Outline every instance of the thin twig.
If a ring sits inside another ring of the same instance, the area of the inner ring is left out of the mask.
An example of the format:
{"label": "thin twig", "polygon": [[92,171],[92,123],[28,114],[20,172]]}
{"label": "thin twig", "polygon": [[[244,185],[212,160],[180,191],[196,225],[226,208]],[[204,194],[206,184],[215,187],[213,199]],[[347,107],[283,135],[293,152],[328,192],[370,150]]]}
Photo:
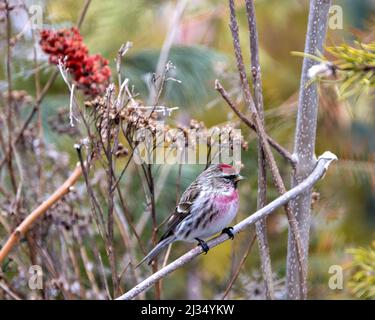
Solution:
{"label": "thin twig", "polygon": [[117,190],[121,206],[122,206],[125,218],[127,223],[130,227],[136,239],[143,254],[145,254],[147,253],[141,240],[139,234],[138,234],[128,210],[125,204],[125,201],[123,197],[119,186],[117,186]]}
{"label": "thin twig", "polygon": [[[150,184],[149,193],[150,191],[150,199],[152,226],[152,242],[154,246],[157,244],[157,229],[158,225],[157,224],[156,213],[155,192],[154,180],[152,170],[152,165],[148,163],[147,168],[147,173],[149,178]],[[161,293],[161,283],[156,281],[155,286],[155,298],[160,301]],[[153,261],[152,268],[153,272],[156,273],[158,269],[158,263],[157,259]]]}
{"label": "thin twig", "polygon": [[79,16],[77,23],[77,28],[80,29],[86,16],[89,6],[91,2],[91,0],[86,0],[84,5]]}
{"label": "thin twig", "polygon": [[[222,300],[224,300],[227,296],[232,288],[234,284],[234,283],[238,277],[243,266],[250,252],[257,237],[256,234],[254,234],[248,243],[248,245],[242,258],[230,281],[229,282],[225,291],[222,297]],[[256,224],[259,223],[258,221]]]}
{"label": "thin twig", "polygon": [[15,300],[22,300],[21,297],[20,297],[9,288],[6,284],[1,281],[0,282],[0,288],[7,294],[12,298]]}
{"label": "thin twig", "polygon": [[[257,133],[257,130],[255,126],[250,117],[242,113],[232,100],[229,95],[229,93],[225,90],[220,81],[216,79],[215,84],[215,89],[219,92],[222,97],[227,103],[232,110],[250,129]],[[285,159],[294,167],[296,162],[291,153],[282,146],[271,137],[268,135],[266,135],[269,144]]]}
{"label": "thin twig", "polygon": [[92,270],[94,265],[89,259],[86,248],[83,244],[81,239],[79,239],[79,245],[80,255],[83,262],[83,266],[90,283],[92,289],[95,293],[98,298],[100,295],[100,291],[96,280],[94,274]]}
{"label": "thin twig", "polygon": [[101,255],[99,251],[96,251],[97,258],[99,259],[100,265],[101,277],[102,275],[103,280],[107,295],[110,300],[112,300],[112,297],[110,293],[108,282],[106,277],[105,272],[103,261]]}
{"label": "thin twig", "polygon": [[7,49],[6,62],[7,84],[8,82],[7,113],[6,122],[7,126],[8,136],[7,144],[8,150],[6,158],[8,166],[11,183],[13,191],[16,195],[17,191],[17,185],[16,180],[15,173],[13,169],[12,159],[13,147],[12,139],[13,133],[13,114],[12,91],[12,68],[11,70],[12,62],[12,56],[11,21],[10,12],[12,8],[8,1],[5,1],[6,21]]}
{"label": "thin twig", "polygon": [[[108,201],[107,218],[107,235],[106,248],[108,255],[111,271],[112,280],[113,288],[113,296],[117,296],[118,286],[119,288],[116,264],[116,257],[114,249],[114,220],[113,216],[114,206],[114,193],[115,189],[113,188],[114,174],[114,168],[113,151],[111,147],[111,123],[110,119],[111,99],[114,89],[114,85],[111,84],[107,89],[106,96],[107,99],[106,104],[106,118],[107,126],[106,130],[107,142],[106,146],[102,145],[108,162],[108,167],[106,171],[107,177],[107,197]],[[114,140],[114,148],[118,143],[118,138]]]}
{"label": "thin twig", "polygon": [[[262,85],[261,74],[261,69],[259,59],[259,47],[255,13],[254,2],[253,0],[246,0],[246,8],[248,23],[250,41],[251,61],[251,71],[253,82],[254,99],[261,123],[264,127],[264,111]],[[261,261],[263,277],[265,283],[266,299],[274,299],[274,295],[272,274],[272,269],[269,245],[267,235],[267,220],[263,219],[256,223],[256,231]],[[266,205],[267,193],[266,162],[260,139],[258,137],[258,189],[257,210]]]}
{"label": "thin twig", "polygon": [[79,159],[79,163],[82,170],[82,174],[85,182],[87,191],[89,196],[92,215],[97,226],[98,232],[104,241],[106,250],[108,255],[108,246],[109,248],[108,239],[108,231],[105,227],[104,216],[103,211],[96,197],[90,182],[89,179],[89,173],[90,165],[88,160],[86,163],[83,160],[82,152],[80,144],[76,144],[75,147]]}
{"label": "thin twig", "polygon": [[[128,41],[126,44],[122,44],[122,45],[118,51],[118,53],[116,59],[116,68],[118,79],[118,86],[120,87],[120,91],[119,95],[121,94],[121,90],[123,87],[121,76],[121,66],[122,58],[128,51],[133,45],[133,43]],[[126,79],[125,80],[126,82]]]}
{"label": "thin twig", "polygon": [[0,251],[0,264],[4,260],[11,250],[25,234],[30,228],[36,220],[40,218],[48,209],[70,191],[70,187],[75,184],[82,173],[81,166],[77,166],[73,172],[67,180],[46,200],[27,216],[22,222],[12,233]]}

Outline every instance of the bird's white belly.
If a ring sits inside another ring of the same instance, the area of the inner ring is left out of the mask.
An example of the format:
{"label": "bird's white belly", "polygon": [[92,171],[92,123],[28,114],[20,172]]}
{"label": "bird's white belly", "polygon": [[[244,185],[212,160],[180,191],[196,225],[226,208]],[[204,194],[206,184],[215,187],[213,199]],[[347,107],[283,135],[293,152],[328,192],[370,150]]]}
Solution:
{"label": "bird's white belly", "polygon": [[186,239],[186,237],[182,240],[190,242],[196,242],[195,238],[204,239],[210,238],[217,233],[222,231],[224,228],[228,227],[235,217],[237,213],[238,209],[238,203],[239,202],[235,201],[227,204],[227,208],[221,210],[217,216],[204,228],[199,228],[192,231]]}

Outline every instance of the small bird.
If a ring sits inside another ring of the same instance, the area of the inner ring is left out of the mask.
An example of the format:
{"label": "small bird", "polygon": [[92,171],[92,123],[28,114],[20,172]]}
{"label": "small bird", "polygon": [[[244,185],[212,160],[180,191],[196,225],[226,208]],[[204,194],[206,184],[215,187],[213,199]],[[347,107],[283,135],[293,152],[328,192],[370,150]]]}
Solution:
{"label": "small bird", "polygon": [[206,254],[209,248],[204,240],[212,236],[220,231],[227,234],[232,240],[234,237],[232,231],[233,228],[228,226],[236,215],[239,207],[239,196],[237,188],[237,183],[244,178],[231,166],[227,164],[214,164],[209,167],[198,176],[184,192],[176,208],[169,221],[167,230],[161,238],[159,242],[137,266],[141,265],[146,259],[149,265],[159,253],[171,243],[177,241],[197,242]]}

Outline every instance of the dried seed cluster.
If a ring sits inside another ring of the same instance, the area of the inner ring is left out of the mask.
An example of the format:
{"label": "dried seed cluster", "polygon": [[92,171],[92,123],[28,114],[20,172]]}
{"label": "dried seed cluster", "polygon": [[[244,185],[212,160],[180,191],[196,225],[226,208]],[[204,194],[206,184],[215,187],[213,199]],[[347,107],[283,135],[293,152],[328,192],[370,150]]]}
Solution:
{"label": "dried seed cluster", "polygon": [[83,41],[78,29],[74,27],[70,29],[61,29],[56,31],[43,29],[40,33],[41,38],[40,43],[41,47],[45,53],[49,54],[49,62],[57,65],[60,61],[64,62],[66,67],[72,76],[79,89],[83,90],[85,94],[94,97],[103,94],[109,83],[111,71],[108,65],[108,61],[99,54],[89,55],[88,50]]}

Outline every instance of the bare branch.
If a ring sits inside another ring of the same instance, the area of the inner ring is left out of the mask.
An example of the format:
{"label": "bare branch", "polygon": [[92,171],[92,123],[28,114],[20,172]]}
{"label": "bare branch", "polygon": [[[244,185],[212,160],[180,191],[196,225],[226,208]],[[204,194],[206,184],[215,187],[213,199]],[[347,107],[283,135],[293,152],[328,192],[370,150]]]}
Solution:
{"label": "bare branch", "polygon": [[[255,126],[250,117],[242,113],[239,109],[231,99],[228,93],[222,85],[219,80],[216,79],[215,84],[215,88],[221,95],[228,105],[232,110],[249,128],[257,133],[257,130]],[[291,153],[282,146],[271,137],[267,134],[267,139],[269,144],[285,159],[294,167],[295,161]]]}
{"label": "bare branch", "polygon": [[[234,273],[234,274],[229,282],[229,283],[222,297],[222,301],[223,300],[226,298],[234,284],[240,273],[242,267],[246,261],[247,258],[250,252],[257,237],[256,234],[252,236],[250,240],[243,256],[237,268]],[[256,224],[260,222],[258,220],[258,222]]]}
{"label": "bare branch", "polygon": [[[279,208],[309,189],[320,179],[324,176],[331,162],[337,159],[335,155],[328,151],[319,157],[318,161],[314,169],[306,179],[292,189],[288,191],[264,207],[234,226],[232,232],[236,234],[242,231],[258,221],[266,217]],[[160,280],[164,278],[169,274],[191,261],[204,252],[201,247],[197,246],[165,267],[161,269],[124,294],[117,298],[117,300],[129,300],[134,298]],[[228,235],[222,234],[207,242],[208,246],[212,248],[228,240]]]}
{"label": "bare branch", "polygon": [[86,16],[89,6],[91,2],[91,0],[86,0],[82,9],[79,16],[77,23],[77,28],[80,29]]}
{"label": "bare branch", "polygon": [[[316,131],[318,108],[318,98],[316,84],[306,85],[309,80],[308,71],[316,62],[305,56],[303,63],[297,119],[297,126],[295,139],[294,154],[297,160],[296,170],[295,170],[292,181],[292,186],[296,185],[307,176],[314,166],[316,161],[315,156],[315,149]],[[305,54],[315,54],[319,51],[322,52],[326,34],[329,9],[331,4],[331,0],[311,0],[305,48]],[[310,221],[311,201],[312,190],[308,189],[304,194],[290,204],[294,213],[297,217],[301,236],[301,241],[303,253],[303,267],[307,272]],[[287,290],[289,299],[299,299],[306,296],[306,279],[301,279],[299,273],[298,267],[295,263],[297,254],[293,237],[289,233],[288,245],[287,268]],[[304,291],[300,291],[300,283],[303,284]]]}
{"label": "bare branch", "polygon": [[[264,126],[264,111],[262,85],[260,64],[259,59],[259,48],[257,30],[254,4],[253,0],[246,0],[246,7],[248,22],[250,41],[251,60],[254,96],[256,106],[262,126]],[[268,240],[267,235],[267,223],[265,218],[256,223],[256,230],[261,261],[263,277],[265,283],[266,299],[273,299],[274,297],[271,260]],[[257,209],[264,207],[266,203],[267,193],[267,179],[266,162],[260,139],[258,137],[258,184]]]}
{"label": "bare branch", "polygon": [[25,234],[30,228],[36,220],[40,218],[48,209],[70,191],[70,189],[76,182],[82,173],[81,165],[78,165],[70,176],[53,194],[33,211],[26,217],[23,221],[12,233],[0,251],[0,263],[4,260],[11,250]]}
{"label": "bare branch", "polygon": [[7,42],[6,65],[6,69],[8,88],[8,94],[6,122],[7,131],[8,135],[7,144],[8,151],[6,159],[7,160],[10,179],[14,194],[18,193],[17,192],[17,186],[15,173],[13,167],[13,162],[12,158],[13,148],[12,138],[13,134],[13,113],[12,90],[12,48],[11,39],[12,35],[11,32],[12,30],[10,13],[11,11],[11,6],[9,2],[5,0],[6,22],[6,34]]}

